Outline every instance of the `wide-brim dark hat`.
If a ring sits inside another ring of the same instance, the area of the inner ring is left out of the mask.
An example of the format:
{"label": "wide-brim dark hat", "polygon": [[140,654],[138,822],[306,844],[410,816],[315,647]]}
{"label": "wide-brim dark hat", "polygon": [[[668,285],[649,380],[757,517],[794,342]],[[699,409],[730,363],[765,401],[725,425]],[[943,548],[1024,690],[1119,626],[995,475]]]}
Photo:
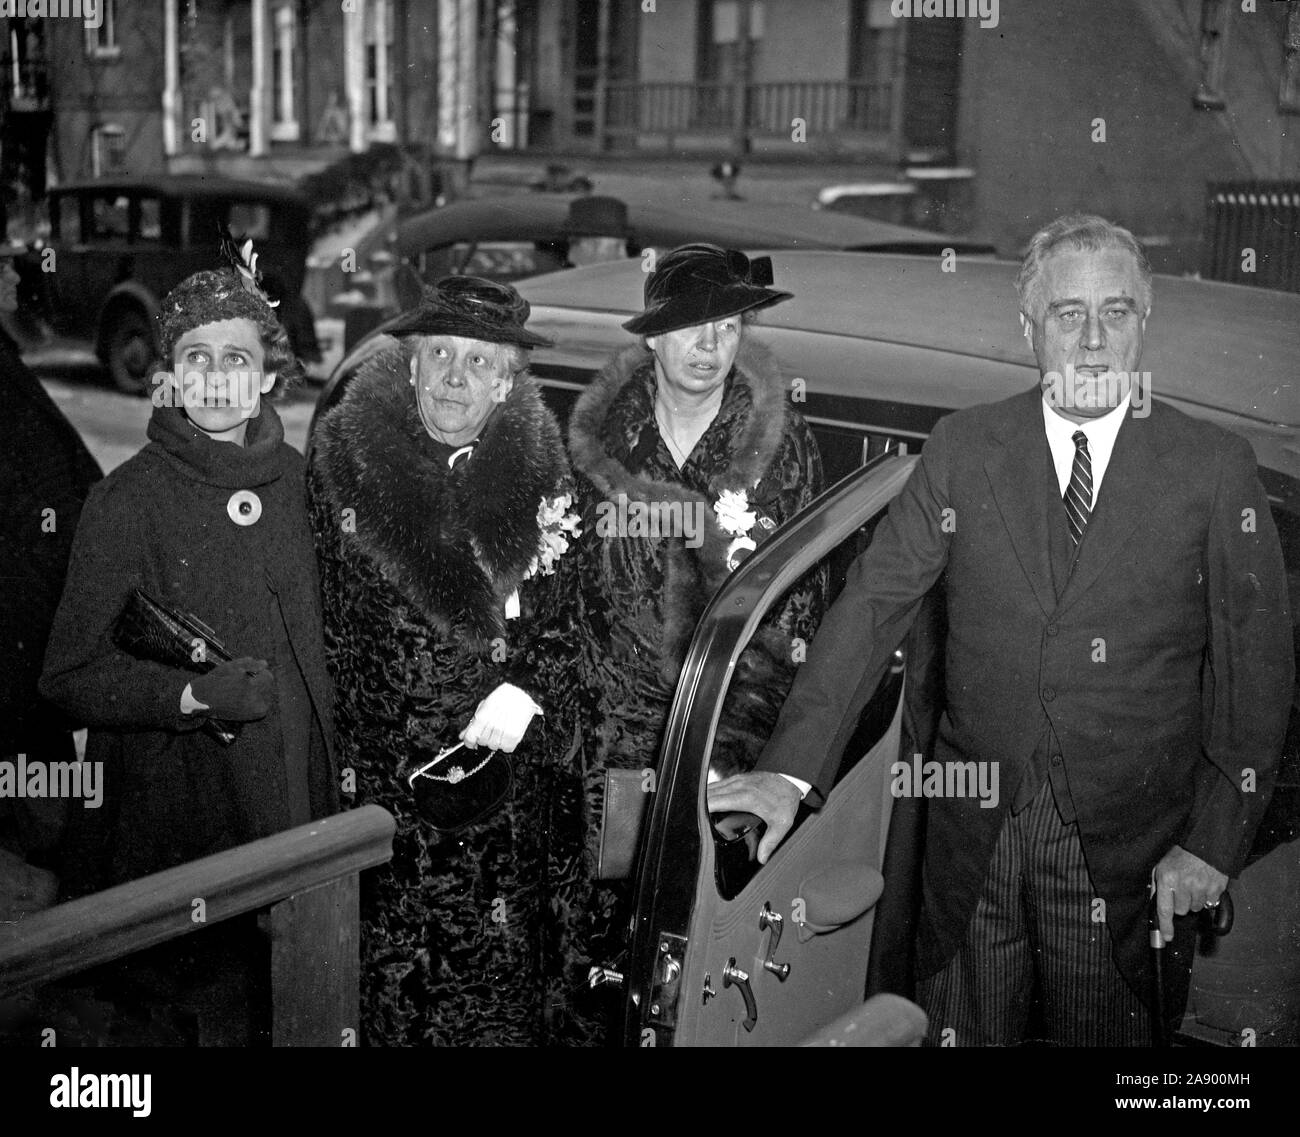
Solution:
{"label": "wide-brim dark hat", "polygon": [[388,334],[397,337],[409,335],[454,335],[491,343],[516,344],[523,347],[550,346],[553,341],[528,330],[524,326],[530,314],[530,304],[511,286],[472,276],[448,276],[424,288],[419,304],[386,329]]}
{"label": "wide-brim dark hat", "polygon": [[656,269],[647,278],[644,289],[645,308],[642,312],[622,324],[623,328],[637,335],[656,335],[737,315],[745,311],[769,306],[791,298],[793,294],[770,287],[773,282],[771,259],[767,256],[751,259],[740,252],[705,243],[680,246],[659,258]]}
{"label": "wide-brim dark hat", "polygon": [[628,222],[628,210],[626,204],[619,199],[606,196],[592,195],[574,199],[570,204],[562,230],[566,237],[619,237],[625,240],[631,236],[632,232]]}

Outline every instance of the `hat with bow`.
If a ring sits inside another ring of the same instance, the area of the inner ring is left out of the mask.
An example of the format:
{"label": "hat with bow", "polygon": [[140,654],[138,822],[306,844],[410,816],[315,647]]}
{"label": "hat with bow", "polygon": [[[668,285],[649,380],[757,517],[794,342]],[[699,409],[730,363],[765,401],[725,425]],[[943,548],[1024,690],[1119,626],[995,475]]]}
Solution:
{"label": "hat with bow", "polygon": [[647,278],[644,288],[645,310],[622,324],[623,328],[637,335],[656,335],[737,315],[745,311],[769,306],[791,298],[793,294],[772,288],[773,279],[771,257],[750,258],[740,252],[705,243],[682,245],[659,258],[656,268]]}

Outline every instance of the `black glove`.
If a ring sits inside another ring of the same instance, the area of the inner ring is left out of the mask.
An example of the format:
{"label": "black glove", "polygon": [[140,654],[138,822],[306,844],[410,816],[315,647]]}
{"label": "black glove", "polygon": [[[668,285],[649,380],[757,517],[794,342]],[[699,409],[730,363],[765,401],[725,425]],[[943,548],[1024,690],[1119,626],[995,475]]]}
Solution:
{"label": "black glove", "polygon": [[262,719],[269,711],[274,685],[274,678],[265,661],[246,656],[220,664],[202,676],[193,680],[190,686],[194,699],[206,706],[210,715],[217,718],[235,722],[244,722]]}

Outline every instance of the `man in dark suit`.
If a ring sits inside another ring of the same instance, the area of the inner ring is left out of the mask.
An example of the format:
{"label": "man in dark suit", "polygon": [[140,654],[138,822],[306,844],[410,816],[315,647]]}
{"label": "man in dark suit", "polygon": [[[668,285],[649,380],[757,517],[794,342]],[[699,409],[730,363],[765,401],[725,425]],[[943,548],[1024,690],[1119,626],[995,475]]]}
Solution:
{"label": "man in dark suit", "polygon": [[751,810],[768,823],[758,856],[764,861],[788,831],[802,795],[815,807],[827,794],[856,719],[931,586],[944,576],[947,602],[946,699],[934,760],[977,764],[982,787],[997,775],[1001,796],[929,797],[917,950],[918,1000],[930,1016],[930,1040],[966,1045],[1011,1044],[1031,1038],[1078,1045],[1141,1045],[1151,1040],[1146,1003],[1153,991],[1144,912],[1154,883],[1162,934],[1173,942],[1167,1003],[1172,1020],[1182,1012],[1194,939],[1192,912],[1214,905],[1242,864],[1271,790],[1294,680],[1290,625],[1281,551],[1251,450],[1239,437],[1150,400],[1160,374],[1135,382],[1151,300],[1150,268],[1133,235],[1099,217],[1061,217],[1034,236],[1019,278],[1021,321],[1043,374],[1040,388],[939,421],[913,473],[823,623],[756,771],[710,786],[711,811]]}

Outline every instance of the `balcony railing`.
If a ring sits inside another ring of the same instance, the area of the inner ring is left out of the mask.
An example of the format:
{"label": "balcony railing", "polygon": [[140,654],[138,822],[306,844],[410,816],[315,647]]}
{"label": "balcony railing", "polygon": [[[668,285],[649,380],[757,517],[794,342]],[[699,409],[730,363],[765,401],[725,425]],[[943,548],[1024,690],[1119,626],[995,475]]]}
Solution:
{"label": "balcony railing", "polygon": [[628,82],[610,83],[607,87],[605,129],[612,138],[642,135],[680,136],[694,133],[743,132],[753,138],[791,136],[799,119],[808,140],[848,135],[889,136],[894,119],[894,85],[890,82],[843,81],[756,82],[745,87],[743,127],[737,101],[736,84],[707,82],[642,83]]}
{"label": "balcony railing", "polygon": [[[249,911],[269,910],[273,1046],[338,1046],[359,1033],[359,872],[390,860],[395,822],[378,806],[365,806],[42,911],[14,924],[0,925],[0,998],[157,945]],[[205,900],[205,923],[191,923],[192,901],[198,896]]]}

